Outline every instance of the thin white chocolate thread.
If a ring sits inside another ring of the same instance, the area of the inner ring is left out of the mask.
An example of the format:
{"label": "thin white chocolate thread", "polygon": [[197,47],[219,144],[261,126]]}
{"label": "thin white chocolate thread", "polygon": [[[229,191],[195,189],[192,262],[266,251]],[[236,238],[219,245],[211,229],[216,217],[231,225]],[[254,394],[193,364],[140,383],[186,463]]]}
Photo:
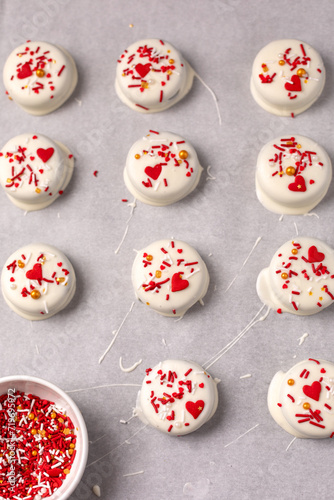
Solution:
{"label": "thin white chocolate thread", "polygon": [[257,318],[261,313],[266,306],[264,304],[249,323],[237,336],[224,347],[213,356],[209,360],[202,365],[207,370],[215,363],[239,341],[255,324],[266,319],[270,312],[270,308],[268,306],[266,313],[261,317],[257,319]]}
{"label": "thin white chocolate thread", "polygon": [[256,425],[252,427],[252,428],[248,430],[237,438],[231,442],[224,446],[225,448],[236,442],[241,438],[245,436],[247,434],[253,430],[260,425],[258,424],[256,424]]}
{"label": "thin white chocolate thread", "polygon": [[136,208],[136,198],[134,198],[133,202],[128,204],[131,208],[130,215],[126,222],[126,228],[120,243],[116,249],[114,254],[118,254],[124,242],[128,232],[129,228],[129,223],[133,216],[135,208]]}
{"label": "thin white chocolate thread", "polygon": [[113,339],[112,340],[106,350],[100,358],[99,360],[99,364],[101,364],[113,345],[116,340],[117,337],[127,318],[132,311],[133,308],[135,303],[133,301],[129,310],[122,321],[118,329],[117,329]]}
{"label": "thin white chocolate thread", "polygon": [[88,390],[93,390],[102,388],[117,387],[141,387],[141,385],[139,384],[108,384],[104,385],[90,387],[82,388],[72,390],[64,391],[67,393],[71,393],[80,392]]}
{"label": "thin white chocolate thread", "polygon": [[144,472],[144,470],[142,470],[137,472],[125,474],[124,473],[123,477],[136,476],[134,475],[143,474]]}
{"label": "thin white chocolate thread", "polygon": [[212,89],[208,86],[200,76],[195,72],[193,73],[210,93],[213,98],[216,108],[218,116],[219,125],[223,124],[222,123],[221,116],[218,104],[218,101],[216,96]]}
{"label": "thin white chocolate thread", "polygon": [[241,272],[243,268],[246,264],[257,246],[260,242],[262,238],[261,236],[259,237],[258,237],[250,252],[243,263],[236,275],[226,289],[224,293],[226,293],[231,287],[238,277]]}
{"label": "thin white chocolate thread", "polygon": [[297,438],[295,437],[294,437],[287,447],[285,451],[288,451],[291,446]]}

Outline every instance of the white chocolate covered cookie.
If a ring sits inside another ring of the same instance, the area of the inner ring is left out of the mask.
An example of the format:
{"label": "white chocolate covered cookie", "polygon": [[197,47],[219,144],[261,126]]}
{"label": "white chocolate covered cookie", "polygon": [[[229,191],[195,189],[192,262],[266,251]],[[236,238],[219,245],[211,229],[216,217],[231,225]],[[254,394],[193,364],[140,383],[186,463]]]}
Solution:
{"label": "white chocolate covered cookie", "polygon": [[157,312],[166,316],[183,316],[189,308],[204,297],[207,291],[209,283],[209,275],[205,263],[195,249],[183,241],[165,239],[153,243],[138,251],[132,267],[132,281],[137,298]]}
{"label": "white chocolate covered cookie", "polygon": [[217,380],[214,380],[198,363],[182,360],[167,360],[160,363],[152,369],[147,369],[145,378],[137,398],[135,413],[145,424],[149,424],[160,431],[175,435],[184,435],[197,430],[213,416],[217,408],[218,402]]}
{"label": "white chocolate covered cookie", "polygon": [[9,198],[15,205],[24,210],[29,211],[45,208],[61,195],[72,177],[74,162],[73,156],[64,144],[52,140],[40,134],[22,134],[9,140],[0,152],[0,183]]}
{"label": "white chocolate covered cookie", "polygon": [[115,89],[120,100],[132,109],[144,113],[150,113],[162,111],[170,107],[182,99],[191,89],[194,75],[194,71],[183,58],[179,51],[169,43],[158,39],[145,39],[132,44],[122,53],[117,62]]}
{"label": "white chocolate covered cookie", "polygon": [[326,194],[332,178],[332,166],[330,158],[324,149],[314,141],[301,135],[297,135],[289,137],[277,138],[267,143],[261,150],[258,157],[256,171],[256,194],[263,206],[272,212],[284,214],[305,214],[315,207],[323,198]]}
{"label": "white chocolate covered cookie", "polygon": [[67,306],[73,297],[76,289],[76,279],[73,267],[67,257],[59,250],[52,246],[41,243],[27,245],[14,252],[9,258],[3,268],[1,279],[2,292],[6,302],[18,315],[30,320],[39,320],[49,318]]}
{"label": "white chocolate covered cookie", "polygon": [[325,82],[325,69],[320,54],[311,46],[299,40],[289,39],[284,39],[271,42],[258,52],[253,64],[251,80],[251,92],[256,102],[267,111],[280,116],[293,116],[306,110],[318,99],[322,92]]}
{"label": "white chocolate covered cookie", "polygon": [[284,430],[299,438],[334,438],[334,363],[310,358],[297,364],[287,372],[279,371],[273,378],[268,390],[268,407],[273,418]]}
{"label": "white chocolate covered cookie", "polygon": [[307,237],[299,237],[294,240],[290,240],[279,248],[272,259],[269,267],[262,270],[257,278],[257,292],[262,302],[279,313],[288,312],[298,315],[312,315],[331,305],[334,300],[334,250],[321,240]]}
{"label": "white chocolate covered cookie", "polygon": [[139,200],[150,205],[161,206],[168,205],[178,201],[192,192],[197,186],[203,169],[199,163],[196,151],[190,143],[180,136],[169,132],[158,132],[150,130],[150,133],[135,142],[131,148],[128,154],[124,171],[124,181],[130,192]]}
{"label": "white chocolate covered cookie", "polygon": [[46,42],[38,41],[29,41],[16,48],[9,56],[5,64],[3,72],[3,77],[7,95],[12,99],[27,112],[34,115],[43,115],[51,112],[58,108],[70,97],[76,86],[78,79],[76,65],[71,55],[63,48]]}

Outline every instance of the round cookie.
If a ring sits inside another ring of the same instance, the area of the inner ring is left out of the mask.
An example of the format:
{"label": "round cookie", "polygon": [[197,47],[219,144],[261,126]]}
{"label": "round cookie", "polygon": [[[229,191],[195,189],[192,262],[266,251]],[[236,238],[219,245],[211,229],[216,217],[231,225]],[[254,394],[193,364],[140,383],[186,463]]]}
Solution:
{"label": "round cookie", "polygon": [[74,164],[73,156],[67,148],[62,143],[54,141],[43,135],[30,133],[17,136],[8,141],[0,153],[0,183],[10,200],[17,206],[26,211],[42,209],[54,202],[67,186],[72,176]]}
{"label": "round cookie", "polygon": [[299,135],[290,137],[276,138],[265,145],[261,150],[258,157],[256,171],[256,194],[263,206],[272,212],[284,214],[305,214],[315,207],[325,197],[332,178],[332,166],[330,158],[324,149],[312,139]]}
{"label": "round cookie", "polygon": [[286,431],[298,438],[332,438],[334,434],[334,363],[310,358],[297,364],[287,372],[279,371],[273,378],[268,391],[268,408],[275,421]]}
{"label": "round cookie", "polygon": [[24,318],[31,320],[40,320],[48,318],[59,312],[68,305],[74,295],[76,287],[76,279],[73,267],[67,257],[59,250],[52,246],[41,243],[27,245],[19,249],[10,256],[3,268],[1,279],[2,292],[5,300],[12,310]]}
{"label": "round cookie", "polygon": [[298,315],[309,315],[317,313],[331,305],[334,299],[334,250],[321,240],[307,237],[300,237],[287,242],[279,248],[272,259],[269,267],[262,270],[257,278],[257,293],[262,302],[279,313],[288,312]]}
{"label": "round cookie", "polygon": [[160,363],[152,369],[146,369],[146,376],[137,397],[135,413],[145,424],[149,424],[160,431],[174,435],[184,435],[197,430],[213,416],[217,408],[218,402],[217,380],[214,380],[198,363],[182,360],[167,360]]}
{"label": "round cookie", "polygon": [[15,49],[9,56],[5,64],[3,72],[3,77],[7,95],[12,99],[27,112],[34,115],[43,115],[51,112],[58,108],[70,97],[76,86],[78,79],[76,65],[71,55],[63,48],[46,42],[38,41],[28,41]]}
{"label": "round cookie", "polygon": [[132,44],[122,53],[117,62],[115,88],[118,96],[122,102],[132,109],[144,113],[150,113],[162,111],[169,108],[182,99],[191,90],[194,72],[179,52],[170,43],[157,39],[145,39]]}
{"label": "round cookie", "polygon": [[169,132],[158,132],[150,130],[150,133],[135,142],[131,148],[128,154],[124,171],[124,180],[127,187],[133,196],[143,202],[151,205],[160,206],[168,205],[178,201],[192,192],[198,184],[203,169],[199,163],[196,151],[190,143],[180,136]]}
{"label": "round cookie", "polygon": [[311,46],[299,40],[289,39],[284,39],[271,42],[258,52],[253,64],[251,80],[251,92],[256,102],[267,111],[280,116],[293,116],[302,112],[309,108],[320,96],[325,83],[325,69],[320,54]]}
{"label": "round cookie", "polygon": [[183,316],[189,308],[204,297],[207,291],[209,283],[209,275],[205,264],[196,250],[183,241],[164,239],[153,243],[138,251],[132,267],[132,281],[137,298],[157,312],[166,316]]}

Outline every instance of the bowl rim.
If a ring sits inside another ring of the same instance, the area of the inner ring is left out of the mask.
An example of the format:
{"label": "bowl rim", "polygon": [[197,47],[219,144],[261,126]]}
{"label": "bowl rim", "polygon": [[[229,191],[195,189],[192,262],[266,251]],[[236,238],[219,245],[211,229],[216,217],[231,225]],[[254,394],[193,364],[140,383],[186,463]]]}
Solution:
{"label": "bowl rim", "polygon": [[88,450],[89,446],[87,426],[86,425],[83,417],[77,405],[67,393],[54,384],[44,379],[37,377],[25,375],[9,375],[11,376],[0,377],[0,387],[2,384],[13,383],[19,381],[36,383],[56,392],[62,398],[63,398],[73,411],[78,421],[82,437],[80,456],[78,456],[78,468],[76,473],[68,484],[68,486],[65,491],[57,495],[58,490],[51,496],[46,498],[53,500],[67,500],[77,487],[80,482],[86,467],[88,456]]}

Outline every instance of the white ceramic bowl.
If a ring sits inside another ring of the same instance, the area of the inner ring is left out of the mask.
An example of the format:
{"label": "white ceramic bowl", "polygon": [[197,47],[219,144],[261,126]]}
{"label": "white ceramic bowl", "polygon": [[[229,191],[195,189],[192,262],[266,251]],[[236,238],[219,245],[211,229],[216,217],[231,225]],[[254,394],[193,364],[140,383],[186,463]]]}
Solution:
{"label": "white ceramic bowl", "polygon": [[77,439],[76,442],[76,455],[70,472],[62,485],[48,500],[65,500],[69,498],[78,485],[84,472],[86,465],[88,453],[88,435],[85,423],[80,411],[77,406],[69,396],[62,390],[51,383],[39,378],[27,376],[10,376],[0,378],[0,395],[6,394],[9,389],[13,389],[38,396],[43,399],[54,402],[58,406],[63,409],[73,422]]}

